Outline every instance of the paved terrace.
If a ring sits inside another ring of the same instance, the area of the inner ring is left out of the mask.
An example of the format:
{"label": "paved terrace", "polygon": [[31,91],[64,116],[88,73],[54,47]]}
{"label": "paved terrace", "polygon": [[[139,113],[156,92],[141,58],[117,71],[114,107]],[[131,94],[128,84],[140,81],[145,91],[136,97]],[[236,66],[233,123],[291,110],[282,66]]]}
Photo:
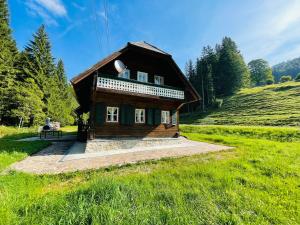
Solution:
{"label": "paved terrace", "polygon": [[39,152],[25,159],[10,166],[9,170],[14,170],[36,174],[56,174],[91,169],[95,169],[112,166],[135,163],[140,161],[155,160],[163,158],[188,156],[231,149],[231,147],[206,143],[187,140],[185,140],[180,143],[169,144],[165,145],[128,148],[124,149],[108,150],[89,153],[85,153],[86,143],[63,141],[55,142],[50,146]]}

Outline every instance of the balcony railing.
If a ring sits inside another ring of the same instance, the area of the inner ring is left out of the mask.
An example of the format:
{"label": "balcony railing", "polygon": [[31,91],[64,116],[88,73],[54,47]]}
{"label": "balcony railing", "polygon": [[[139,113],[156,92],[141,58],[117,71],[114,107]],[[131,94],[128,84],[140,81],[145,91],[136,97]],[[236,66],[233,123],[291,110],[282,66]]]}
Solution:
{"label": "balcony railing", "polygon": [[140,82],[132,81],[126,81],[123,79],[118,78],[116,79],[114,78],[98,77],[97,86],[98,87],[107,89],[118,90],[127,92],[151,95],[169,98],[180,99],[184,100],[184,91],[170,88],[160,87],[156,85],[150,84],[141,84]]}

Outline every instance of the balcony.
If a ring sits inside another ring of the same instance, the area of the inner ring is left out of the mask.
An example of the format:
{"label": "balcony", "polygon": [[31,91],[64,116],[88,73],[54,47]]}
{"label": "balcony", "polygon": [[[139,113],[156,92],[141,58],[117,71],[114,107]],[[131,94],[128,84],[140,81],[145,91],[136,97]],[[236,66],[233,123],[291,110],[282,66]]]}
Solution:
{"label": "balcony", "polygon": [[114,78],[102,77],[98,77],[97,83],[97,87],[106,89],[123,91],[126,92],[142,94],[162,97],[176,99],[184,100],[184,91],[177,89],[173,87],[165,86],[161,86],[154,84],[148,83],[144,83],[134,80],[130,80],[122,78]]}

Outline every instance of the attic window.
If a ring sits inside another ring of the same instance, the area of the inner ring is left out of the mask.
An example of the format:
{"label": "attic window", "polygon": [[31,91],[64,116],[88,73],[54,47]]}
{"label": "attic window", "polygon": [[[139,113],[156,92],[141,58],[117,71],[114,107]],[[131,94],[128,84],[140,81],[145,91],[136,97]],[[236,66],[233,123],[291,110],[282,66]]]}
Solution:
{"label": "attic window", "polygon": [[130,79],[130,70],[127,69],[125,70],[121,73],[120,72],[118,76],[122,78],[129,79]]}
{"label": "attic window", "polygon": [[164,77],[156,75],[154,77],[154,83],[160,85],[164,85]]}
{"label": "attic window", "polygon": [[148,81],[148,73],[138,71],[137,74],[137,79],[138,81],[147,83]]}

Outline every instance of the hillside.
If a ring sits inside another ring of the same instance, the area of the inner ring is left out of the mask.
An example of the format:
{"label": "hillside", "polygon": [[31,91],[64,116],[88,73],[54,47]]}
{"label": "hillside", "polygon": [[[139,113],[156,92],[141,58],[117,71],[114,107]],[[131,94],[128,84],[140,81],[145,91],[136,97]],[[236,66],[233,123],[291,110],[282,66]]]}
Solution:
{"label": "hillside", "polygon": [[180,123],[209,124],[221,124],[244,125],[256,125],[279,126],[300,126],[300,82],[287,82],[289,83],[277,84],[261,87],[243,89],[235,95],[232,96],[225,99],[222,108],[205,114],[201,113],[194,113],[191,115],[182,115]]}
{"label": "hillside", "polygon": [[299,72],[300,74],[300,57],[298,58],[297,58],[283,62],[273,66],[272,69],[272,71],[276,81],[277,82],[279,81],[281,76],[284,75],[291,75],[294,79]]}

